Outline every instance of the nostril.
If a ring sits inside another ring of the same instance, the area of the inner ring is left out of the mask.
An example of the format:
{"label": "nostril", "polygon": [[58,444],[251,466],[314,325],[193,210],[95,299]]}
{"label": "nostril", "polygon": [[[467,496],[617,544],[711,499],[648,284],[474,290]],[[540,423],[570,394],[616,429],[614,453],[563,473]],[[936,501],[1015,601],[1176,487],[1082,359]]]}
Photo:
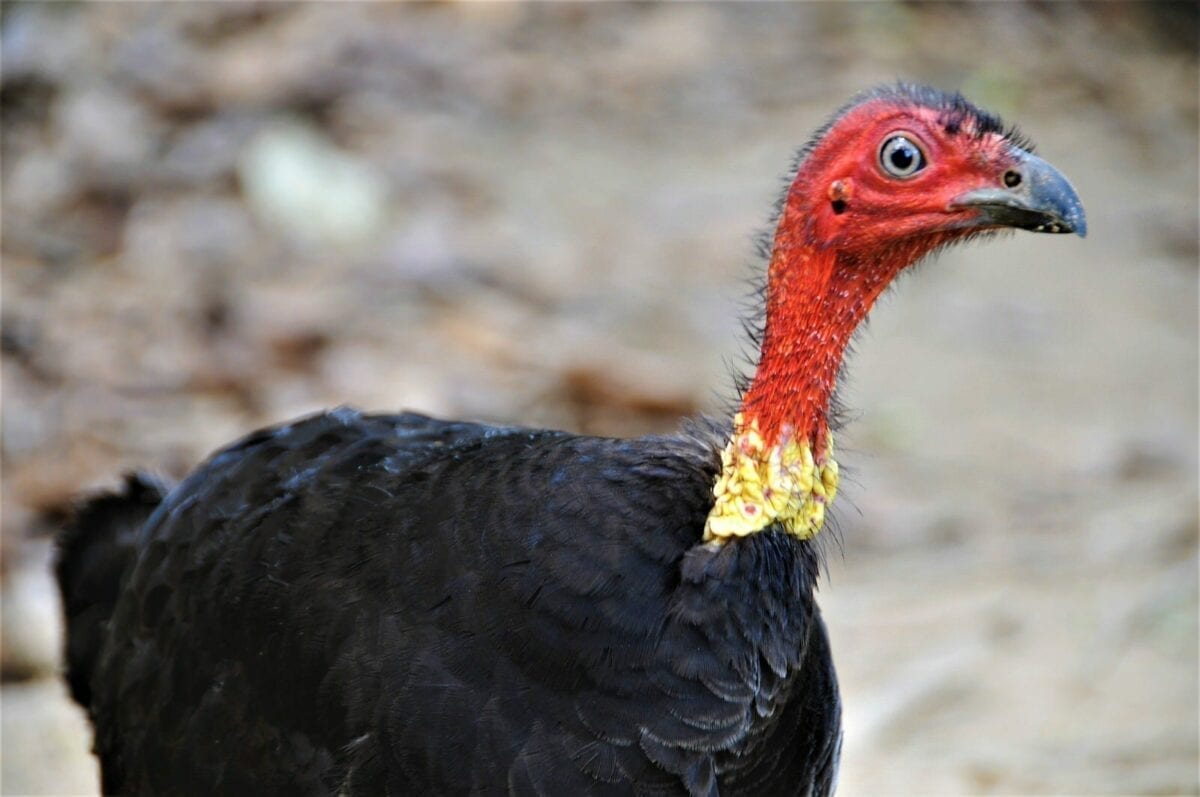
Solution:
{"label": "nostril", "polygon": [[1022,175],[1018,171],[1010,169],[1005,172],[1003,176],[1003,181],[1006,187],[1014,188],[1020,185],[1022,181]]}

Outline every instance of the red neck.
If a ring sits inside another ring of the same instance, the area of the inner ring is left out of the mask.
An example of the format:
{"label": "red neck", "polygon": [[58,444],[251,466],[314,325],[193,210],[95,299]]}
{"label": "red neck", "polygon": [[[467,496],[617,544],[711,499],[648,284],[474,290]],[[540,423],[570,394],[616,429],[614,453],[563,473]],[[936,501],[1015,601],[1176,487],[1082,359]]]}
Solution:
{"label": "red neck", "polygon": [[883,248],[881,254],[871,256],[857,255],[805,242],[803,212],[789,203],[778,228],[768,273],[766,321],[759,362],[751,384],[741,402],[746,424],[756,419],[761,433],[768,444],[793,436],[808,440],[822,448],[827,437],[829,405],[848,341],[881,292],[903,268],[934,247],[932,241]]}

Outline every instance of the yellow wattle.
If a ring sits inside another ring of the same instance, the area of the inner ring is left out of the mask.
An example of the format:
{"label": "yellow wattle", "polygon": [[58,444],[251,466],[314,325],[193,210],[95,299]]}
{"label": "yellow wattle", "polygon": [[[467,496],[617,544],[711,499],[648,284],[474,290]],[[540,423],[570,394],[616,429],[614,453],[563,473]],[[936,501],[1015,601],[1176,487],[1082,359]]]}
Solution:
{"label": "yellow wattle", "polygon": [[823,527],[826,506],[834,499],[838,484],[838,467],[833,458],[832,434],[828,438],[819,458],[815,458],[810,440],[790,438],[768,447],[760,433],[756,419],[746,423],[740,412],[734,418],[734,433],[721,455],[722,469],[713,488],[715,502],[705,522],[704,541],[723,541],[757,532],[777,523],[788,533],[802,539],[813,538]]}

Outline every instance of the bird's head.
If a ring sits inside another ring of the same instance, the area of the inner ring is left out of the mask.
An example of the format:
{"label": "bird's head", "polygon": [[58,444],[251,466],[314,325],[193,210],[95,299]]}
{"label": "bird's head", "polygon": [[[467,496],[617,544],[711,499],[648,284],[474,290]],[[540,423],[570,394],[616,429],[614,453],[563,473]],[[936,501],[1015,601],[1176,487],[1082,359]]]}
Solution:
{"label": "bird's head", "polygon": [[1060,172],[1031,152],[1028,143],[994,116],[975,107],[961,97],[919,87],[899,86],[867,92],[841,111],[801,154],[797,173],[786,198],[780,232],[806,245],[867,255],[897,245],[927,249],[978,233],[1012,227],[1041,232],[1086,234],[1086,219],[1076,192]]}
{"label": "bird's head", "polygon": [[743,397],[714,489],[715,502],[705,527],[705,540],[726,540],[776,525],[803,539],[817,533],[838,483],[828,416],[846,345],[880,294],[904,268],[946,244],[1006,228],[1086,235],[1086,218],[1076,192],[1060,172],[1032,153],[1030,145],[994,117],[955,95],[900,84],[862,94],[834,116],[799,154],[796,172],[782,203],[768,267],[766,315],[757,370]]}

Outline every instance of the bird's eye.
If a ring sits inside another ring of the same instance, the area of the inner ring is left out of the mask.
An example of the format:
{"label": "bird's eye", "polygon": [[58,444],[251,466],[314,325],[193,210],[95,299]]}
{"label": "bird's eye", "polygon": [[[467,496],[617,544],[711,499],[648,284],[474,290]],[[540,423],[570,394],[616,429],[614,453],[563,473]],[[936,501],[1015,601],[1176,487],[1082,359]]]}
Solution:
{"label": "bird's eye", "polygon": [[886,173],[897,178],[908,178],[926,166],[923,153],[910,139],[902,135],[896,135],[887,139],[881,147],[879,156],[881,165]]}

